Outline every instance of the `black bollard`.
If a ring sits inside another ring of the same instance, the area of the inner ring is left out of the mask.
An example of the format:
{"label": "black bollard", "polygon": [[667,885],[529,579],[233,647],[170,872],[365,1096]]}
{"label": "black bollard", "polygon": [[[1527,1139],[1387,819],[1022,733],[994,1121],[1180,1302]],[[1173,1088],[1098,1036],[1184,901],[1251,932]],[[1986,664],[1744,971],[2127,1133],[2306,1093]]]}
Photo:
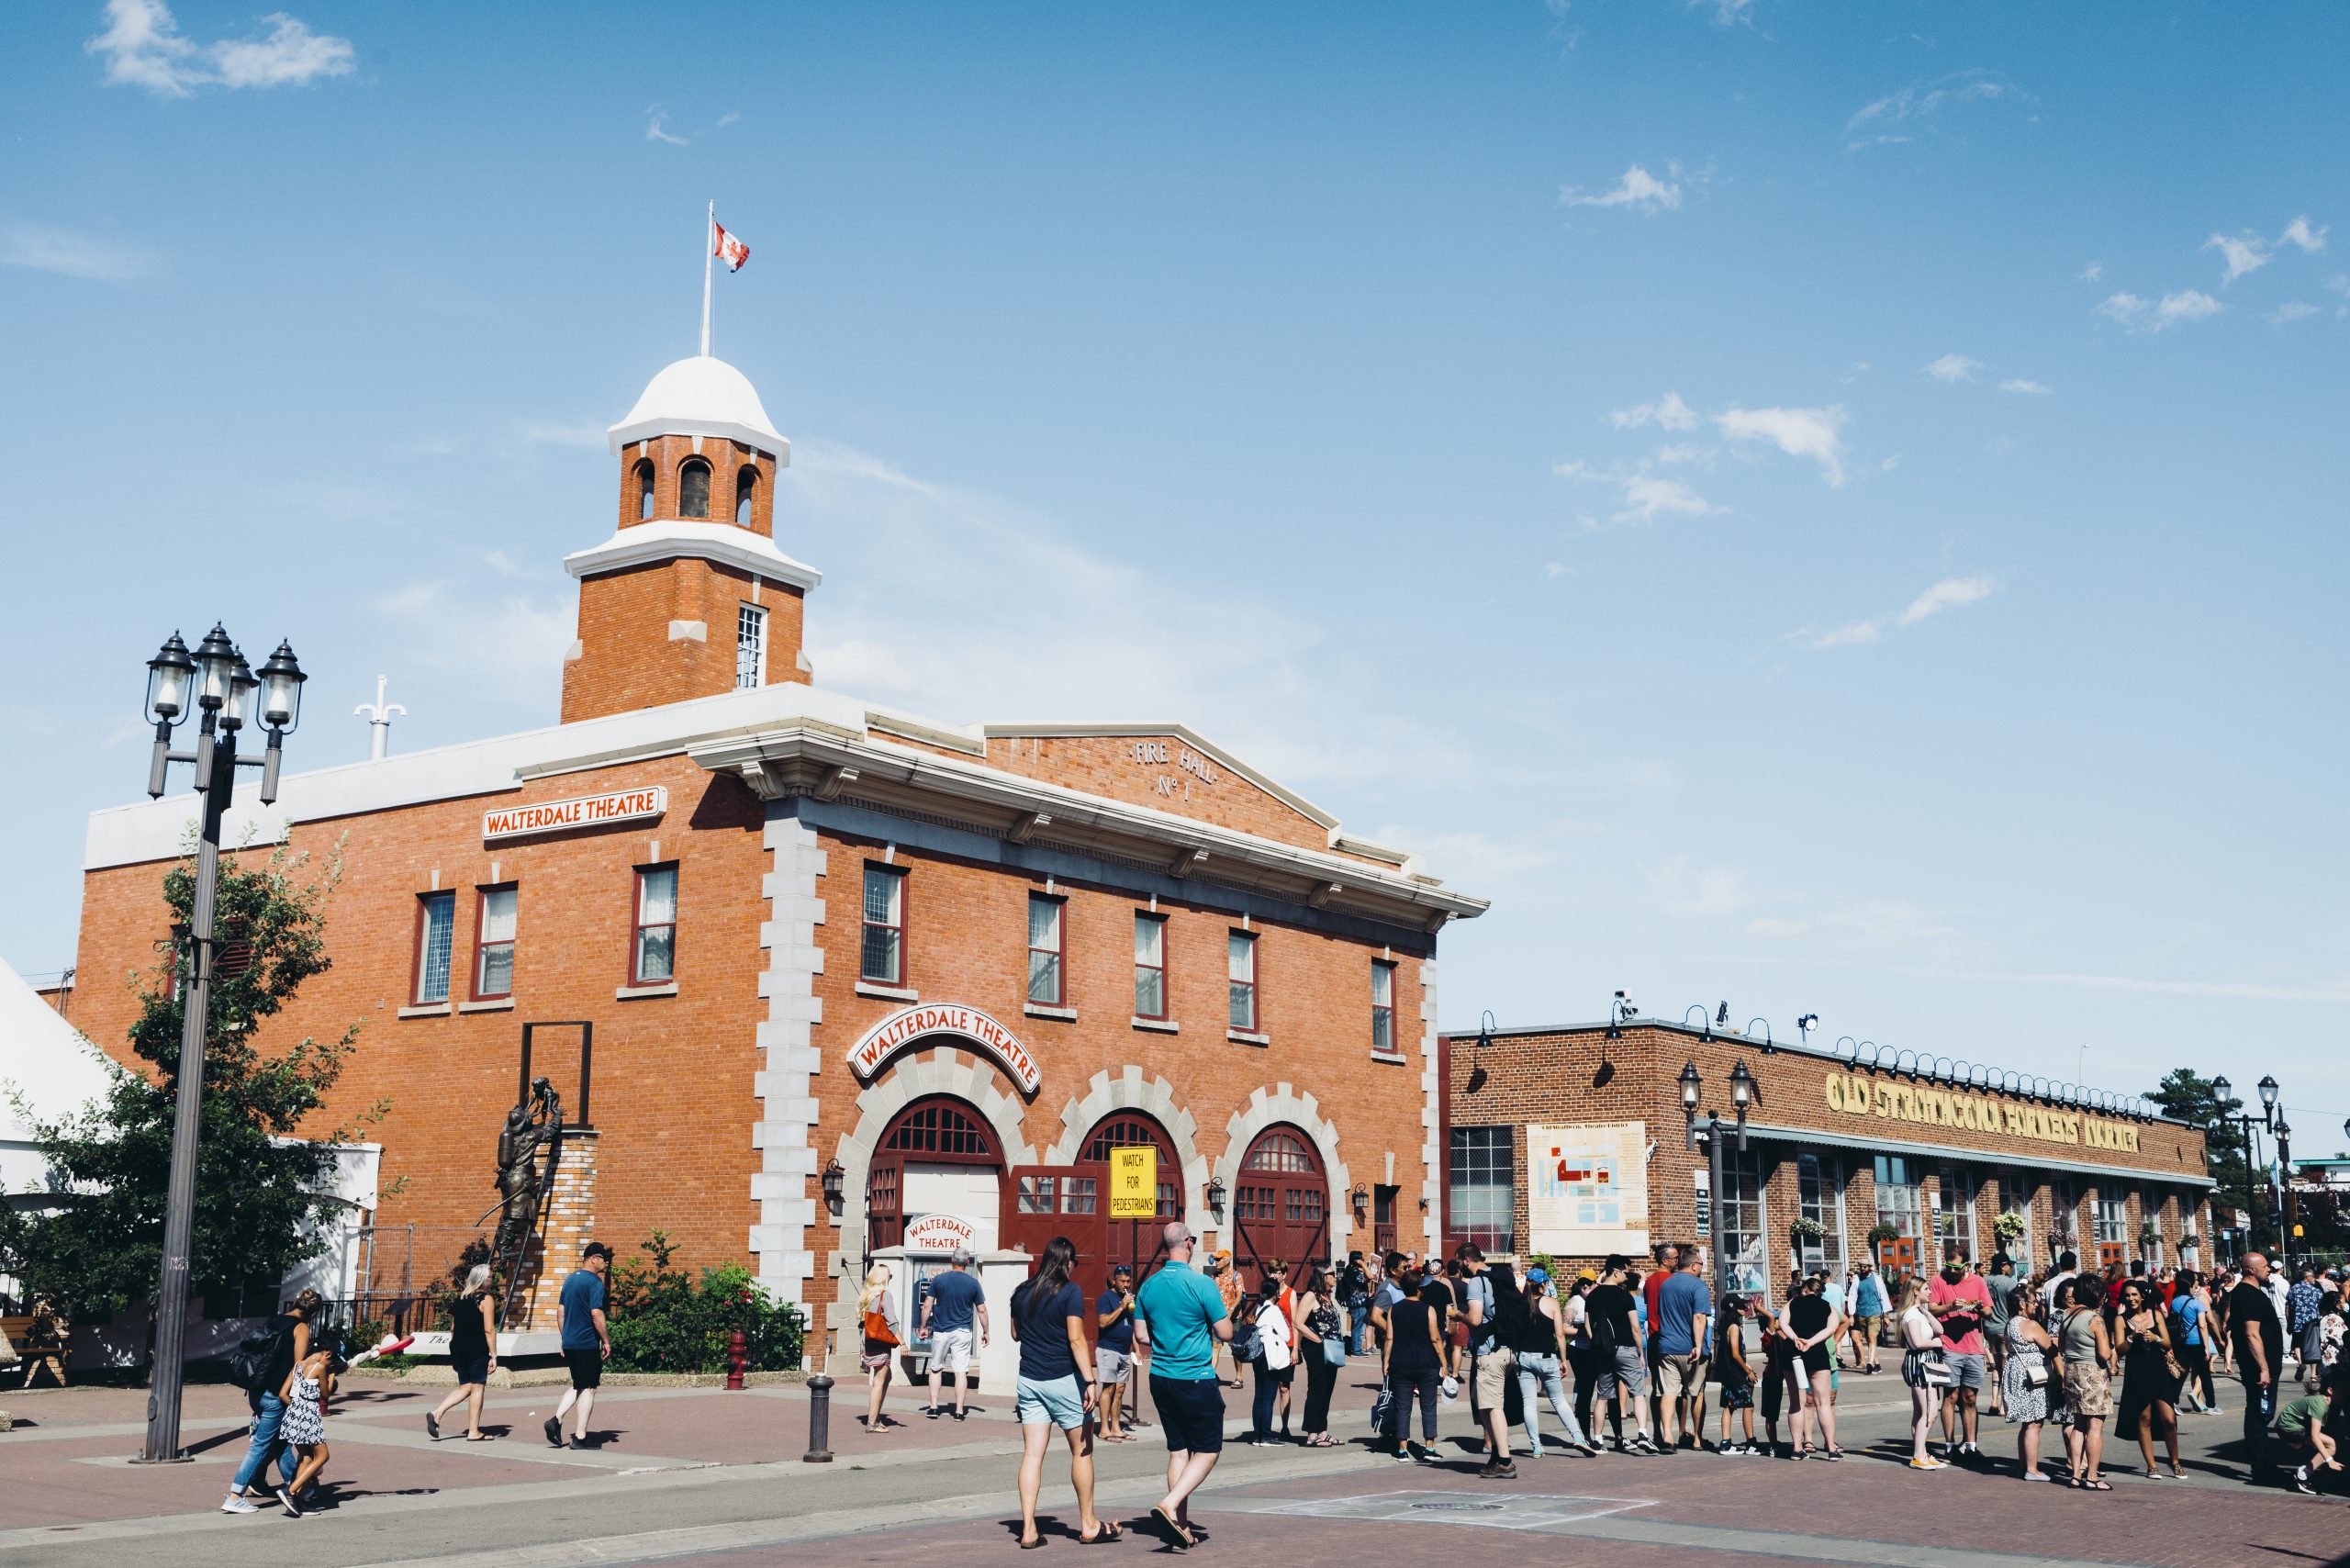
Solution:
{"label": "black bollard", "polygon": [[830,1463],[834,1457],[828,1447],[829,1405],[834,1380],[828,1375],[819,1373],[808,1379],[807,1385],[810,1394],[810,1432],[808,1451],[803,1455],[803,1463]]}

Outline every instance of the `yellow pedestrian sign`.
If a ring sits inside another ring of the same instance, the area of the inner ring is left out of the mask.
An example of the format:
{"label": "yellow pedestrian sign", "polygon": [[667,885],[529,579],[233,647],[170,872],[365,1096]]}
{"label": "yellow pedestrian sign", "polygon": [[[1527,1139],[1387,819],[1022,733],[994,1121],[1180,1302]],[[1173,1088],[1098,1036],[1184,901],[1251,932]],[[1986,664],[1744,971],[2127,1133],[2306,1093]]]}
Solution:
{"label": "yellow pedestrian sign", "polygon": [[1156,1148],[1148,1146],[1114,1148],[1109,1150],[1110,1170],[1110,1197],[1109,1216],[1113,1219],[1148,1219],[1157,1215]]}

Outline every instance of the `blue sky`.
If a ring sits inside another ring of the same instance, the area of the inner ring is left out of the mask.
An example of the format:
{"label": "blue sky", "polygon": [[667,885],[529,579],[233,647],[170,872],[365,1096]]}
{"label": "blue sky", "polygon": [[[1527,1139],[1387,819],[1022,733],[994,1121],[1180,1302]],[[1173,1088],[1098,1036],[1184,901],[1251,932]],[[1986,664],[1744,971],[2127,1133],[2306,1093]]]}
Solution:
{"label": "blue sky", "polygon": [[1455,6],[568,6],[525,13],[294,2],[293,14],[126,1],[8,8],[0,24],[13,89],[0,110],[0,402],[14,440],[8,608],[22,676],[0,708],[21,760],[0,782],[16,831],[0,955],[29,973],[72,962],[83,817],[140,789],[140,666],[163,632],[225,621],[252,651],[288,635],[313,673],[298,761],[364,756],[359,703],[389,674],[402,750],[551,721],[573,604],[559,558],[607,532],[616,480],[599,432],[695,335],[702,202],[754,247],[746,270],[718,280],[714,351],[745,369],[796,449],[778,537],[828,574],[809,615],[818,681],[950,719],[1180,718],[1496,905],[1443,938],[1446,1022],[1590,1020],[1617,986],[1660,1014],[1699,1003],[1912,1049],[2140,1092],[2172,1063],[2281,1079],[2306,1151],[2332,1149],[2350,1107],[2350,868],[2342,823],[2343,383],[2350,245],[2338,77],[2350,12],[2329,6],[1796,6],[1778,0]]}

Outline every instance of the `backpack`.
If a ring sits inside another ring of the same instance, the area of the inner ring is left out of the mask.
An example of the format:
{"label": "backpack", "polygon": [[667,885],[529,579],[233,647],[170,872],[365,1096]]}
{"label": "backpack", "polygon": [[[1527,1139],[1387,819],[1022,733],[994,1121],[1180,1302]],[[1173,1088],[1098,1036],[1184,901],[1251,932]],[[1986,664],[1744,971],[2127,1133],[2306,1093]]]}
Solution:
{"label": "backpack", "polygon": [[283,1378],[287,1359],[280,1352],[291,1350],[290,1327],[276,1319],[269,1327],[241,1339],[227,1359],[227,1379],[232,1385],[249,1392],[274,1392]]}
{"label": "backpack", "polygon": [[1233,1353],[1237,1361],[1253,1363],[1259,1361],[1263,1353],[1262,1335],[1257,1321],[1257,1312],[1261,1308],[1253,1308],[1237,1322],[1231,1344]]}
{"label": "backpack", "polygon": [[1522,1287],[1507,1265],[1497,1265],[1483,1276],[1493,1294],[1491,1322],[1494,1344],[1516,1350],[1530,1350],[1551,1355],[1557,1353],[1548,1319],[1538,1319],[1529,1308]]}

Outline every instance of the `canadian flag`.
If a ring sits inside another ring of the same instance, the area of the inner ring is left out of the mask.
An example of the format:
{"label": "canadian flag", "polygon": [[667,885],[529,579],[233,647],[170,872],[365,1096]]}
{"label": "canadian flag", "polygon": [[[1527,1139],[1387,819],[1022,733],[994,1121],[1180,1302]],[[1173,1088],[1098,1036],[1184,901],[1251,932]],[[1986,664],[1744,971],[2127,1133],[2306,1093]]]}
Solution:
{"label": "canadian flag", "polygon": [[738,272],[746,262],[750,253],[748,245],[713,220],[714,241],[713,256],[726,263],[731,272]]}

